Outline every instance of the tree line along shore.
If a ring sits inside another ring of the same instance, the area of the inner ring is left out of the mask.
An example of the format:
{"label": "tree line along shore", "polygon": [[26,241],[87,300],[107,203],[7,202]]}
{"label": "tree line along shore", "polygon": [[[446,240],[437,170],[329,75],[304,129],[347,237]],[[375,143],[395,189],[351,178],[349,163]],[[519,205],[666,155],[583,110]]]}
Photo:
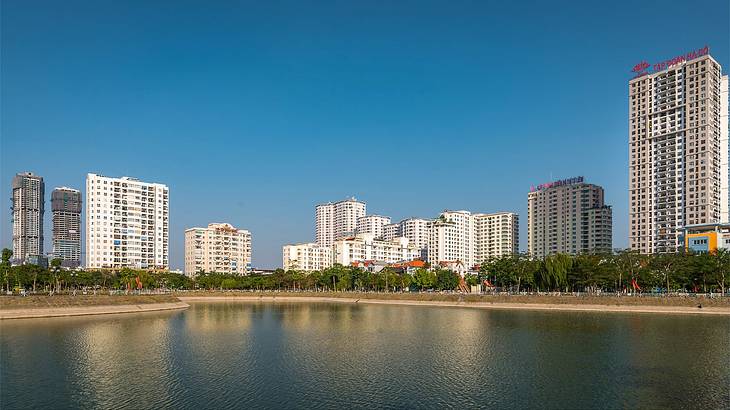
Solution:
{"label": "tree line along shore", "polygon": [[125,268],[117,270],[69,270],[60,268],[60,260],[54,259],[49,268],[32,265],[11,266],[9,262],[11,253],[4,249],[0,266],[0,283],[5,293],[43,292],[48,293],[70,292],[76,290],[113,290],[150,289],[183,290],[209,289],[228,290],[256,290],[367,291],[382,292],[471,290],[477,287],[490,292],[582,292],[594,294],[601,293],[695,293],[727,295],[726,279],[730,271],[730,253],[724,250],[705,254],[679,253],[675,254],[643,255],[628,250],[614,254],[583,254],[575,256],[561,254],[535,259],[519,254],[490,259],[481,265],[478,271],[466,274],[463,278],[457,273],[447,269],[426,267],[413,270],[396,270],[388,267],[376,273],[356,267],[337,265],[319,271],[277,270],[271,275],[235,275],[211,272],[200,272],[192,277],[167,271],[158,272]]}

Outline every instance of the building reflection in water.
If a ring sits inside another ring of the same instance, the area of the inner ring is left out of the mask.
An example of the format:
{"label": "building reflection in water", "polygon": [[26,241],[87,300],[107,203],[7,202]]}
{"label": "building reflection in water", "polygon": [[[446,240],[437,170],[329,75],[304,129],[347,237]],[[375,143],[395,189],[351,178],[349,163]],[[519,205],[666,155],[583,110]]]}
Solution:
{"label": "building reflection in water", "polygon": [[727,401],[730,320],[726,318],[658,315],[514,311],[356,304],[227,302],[223,303],[195,303],[186,311],[60,319],[2,322],[0,326],[0,390],[3,408],[149,408],[342,407],[343,403],[356,407],[535,407],[535,403],[558,403],[565,408],[607,407],[693,407],[716,408]]}

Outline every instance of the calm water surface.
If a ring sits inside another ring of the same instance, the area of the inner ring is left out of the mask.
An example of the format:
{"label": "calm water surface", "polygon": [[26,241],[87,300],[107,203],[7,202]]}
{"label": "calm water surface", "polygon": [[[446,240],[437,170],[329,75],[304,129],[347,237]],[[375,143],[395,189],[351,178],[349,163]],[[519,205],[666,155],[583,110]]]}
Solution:
{"label": "calm water surface", "polygon": [[6,321],[0,323],[0,409],[30,408],[185,408],[337,408],[360,407],[417,408],[699,408],[709,409],[730,408],[730,318],[671,315],[509,311],[496,311],[455,308],[292,303],[276,304],[234,303],[194,304],[186,311],[77,318]]}

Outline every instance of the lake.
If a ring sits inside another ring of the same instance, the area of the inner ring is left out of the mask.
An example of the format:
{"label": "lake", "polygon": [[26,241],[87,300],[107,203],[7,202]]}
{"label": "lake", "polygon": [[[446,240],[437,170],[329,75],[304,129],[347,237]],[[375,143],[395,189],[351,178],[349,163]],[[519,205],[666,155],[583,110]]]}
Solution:
{"label": "lake", "polygon": [[0,408],[119,408],[140,409],[173,408],[328,408],[359,407],[414,408],[713,408],[730,408],[730,318],[713,316],[489,310],[460,308],[316,303],[291,303],[269,304],[227,302],[219,303],[193,303],[188,310],[88,317],[0,321]]}

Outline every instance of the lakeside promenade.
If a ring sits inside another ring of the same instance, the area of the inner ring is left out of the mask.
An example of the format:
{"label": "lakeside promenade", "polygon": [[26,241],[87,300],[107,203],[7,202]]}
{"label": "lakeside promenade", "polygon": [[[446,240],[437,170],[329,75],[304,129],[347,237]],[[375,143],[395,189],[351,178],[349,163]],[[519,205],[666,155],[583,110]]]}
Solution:
{"label": "lakeside promenade", "polygon": [[184,309],[191,303],[221,302],[236,303],[329,303],[419,306],[514,310],[571,311],[618,313],[686,314],[697,315],[721,315],[730,316],[730,297],[688,296],[657,296],[635,295],[608,296],[563,294],[537,294],[515,295],[501,294],[413,293],[318,292],[282,292],[195,291],[161,295],[58,295],[50,296],[38,295],[22,297],[18,296],[0,296],[0,320],[143,312]]}
{"label": "lakeside promenade", "polygon": [[58,295],[50,296],[40,295],[31,296],[0,296],[0,320],[60,317],[147,312],[184,309],[190,306],[172,295],[121,295],[117,296],[103,295]]}

